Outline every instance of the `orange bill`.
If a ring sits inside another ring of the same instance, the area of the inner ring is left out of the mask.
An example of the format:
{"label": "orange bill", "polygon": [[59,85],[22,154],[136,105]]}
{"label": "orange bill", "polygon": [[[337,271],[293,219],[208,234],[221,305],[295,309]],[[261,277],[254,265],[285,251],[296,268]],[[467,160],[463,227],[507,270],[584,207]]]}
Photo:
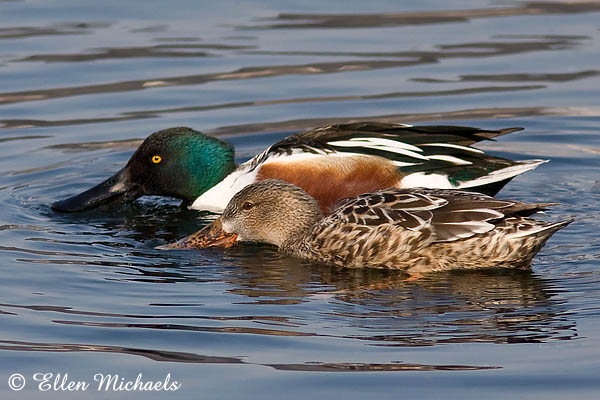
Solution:
{"label": "orange bill", "polygon": [[236,243],[237,235],[234,233],[228,233],[223,230],[220,217],[213,222],[197,232],[181,239],[177,242],[157,247],[157,249],[165,250],[176,249],[204,248],[213,247],[221,247],[228,248],[232,246]]}

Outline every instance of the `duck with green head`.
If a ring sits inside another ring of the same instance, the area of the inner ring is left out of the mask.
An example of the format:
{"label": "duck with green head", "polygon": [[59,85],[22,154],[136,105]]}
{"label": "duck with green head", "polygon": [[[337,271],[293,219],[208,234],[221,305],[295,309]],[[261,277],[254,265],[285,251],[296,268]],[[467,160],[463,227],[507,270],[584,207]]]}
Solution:
{"label": "duck with green head", "polygon": [[187,128],[171,128],[154,133],[141,144],[131,157],[125,167],[109,178],[98,185],[77,195],[55,203],[51,206],[55,211],[72,212],[88,210],[110,202],[130,202],[144,195],[155,195],[173,197],[181,200],[190,205],[198,196],[216,185],[235,169],[233,148],[230,144]]}
{"label": "duck with green head", "polygon": [[72,197],[53,203],[52,208],[59,212],[76,212],[95,208],[108,203],[117,204],[132,201],[143,195],[169,196],[180,199],[192,209],[221,212],[234,194],[249,184],[266,179],[281,179],[301,187],[317,200],[323,213],[328,213],[339,199],[388,187],[402,188],[417,187],[470,189],[493,195],[515,176],[535,168],[546,160],[513,161],[488,155],[470,145],[483,140],[489,140],[522,128],[509,128],[498,131],[456,126],[414,126],[368,122],[332,125],[295,134],[276,143],[241,165],[235,165],[233,147],[225,142],[185,127],[172,128],[153,133],[138,148],[125,166],[113,176],[92,188]]}

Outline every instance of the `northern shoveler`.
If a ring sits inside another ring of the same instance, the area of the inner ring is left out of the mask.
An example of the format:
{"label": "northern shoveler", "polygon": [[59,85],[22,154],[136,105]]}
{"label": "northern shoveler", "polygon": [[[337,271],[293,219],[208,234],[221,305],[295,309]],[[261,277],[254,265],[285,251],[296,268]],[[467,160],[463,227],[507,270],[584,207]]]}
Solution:
{"label": "northern shoveler", "polygon": [[344,267],[358,268],[362,267],[396,269],[415,276],[428,272],[456,269],[476,269],[493,267],[528,268],[535,255],[555,232],[569,224],[573,219],[551,223],[535,220],[529,216],[552,205],[548,203],[531,204],[498,199],[478,193],[438,189],[387,189],[343,200],[331,215],[324,217],[316,200],[300,188],[280,180],[268,179],[247,186],[234,196],[220,217],[214,222],[195,234],[162,248],[179,248],[219,246],[228,247],[237,242],[260,242],[275,245],[283,252],[306,259]]}
{"label": "northern shoveler", "polygon": [[389,187],[403,188],[417,187],[469,189],[493,195],[515,176],[535,168],[546,160],[513,161],[488,155],[470,145],[478,142],[523,129],[515,128],[488,130],[457,126],[413,126],[368,122],[326,126],[287,137],[241,165],[234,164],[234,150],[230,144],[188,128],[172,128],[153,133],[139,147],[123,169],[107,180],[84,192],[53,204],[52,209],[62,212],[73,212],[91,209],[110,202],[128,202],[144,195],[170,196],[181,199],[193,209],[221,212],[235,193],[253,182],[271,178],[281,179],[301,187],[318,200],[323,212],[327,213],[339,199]]}

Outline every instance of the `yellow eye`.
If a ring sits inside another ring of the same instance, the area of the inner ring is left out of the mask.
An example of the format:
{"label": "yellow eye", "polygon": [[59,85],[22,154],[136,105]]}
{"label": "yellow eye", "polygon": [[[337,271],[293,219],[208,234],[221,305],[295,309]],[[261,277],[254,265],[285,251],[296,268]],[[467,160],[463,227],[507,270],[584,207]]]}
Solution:
{"label": "yellow eye", "polygon": [[154,155],[152,158],[152,162],[155,164],[157,164],[161,162],[162,161],[162,157],[159,155]]}

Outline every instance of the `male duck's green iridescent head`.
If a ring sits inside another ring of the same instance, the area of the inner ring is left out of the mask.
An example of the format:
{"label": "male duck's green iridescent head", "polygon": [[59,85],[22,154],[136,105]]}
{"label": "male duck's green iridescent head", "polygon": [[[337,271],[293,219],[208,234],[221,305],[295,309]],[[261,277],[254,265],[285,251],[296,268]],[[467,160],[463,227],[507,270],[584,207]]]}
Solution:
{"label": "male duck's green iridescent head", "polygon": [[229,144],[188,128],[178,127],[155,132],[144,141],[132,156],[125,167],[108,179],[96,186],[75,196],[53,203],[52,208],[57,212],[74,212],[86,210],[117,201],[124,202],[132,201],[143,195],[154,195],[174,197],[190,202],[218,183],[235,168],[233,147]]}

